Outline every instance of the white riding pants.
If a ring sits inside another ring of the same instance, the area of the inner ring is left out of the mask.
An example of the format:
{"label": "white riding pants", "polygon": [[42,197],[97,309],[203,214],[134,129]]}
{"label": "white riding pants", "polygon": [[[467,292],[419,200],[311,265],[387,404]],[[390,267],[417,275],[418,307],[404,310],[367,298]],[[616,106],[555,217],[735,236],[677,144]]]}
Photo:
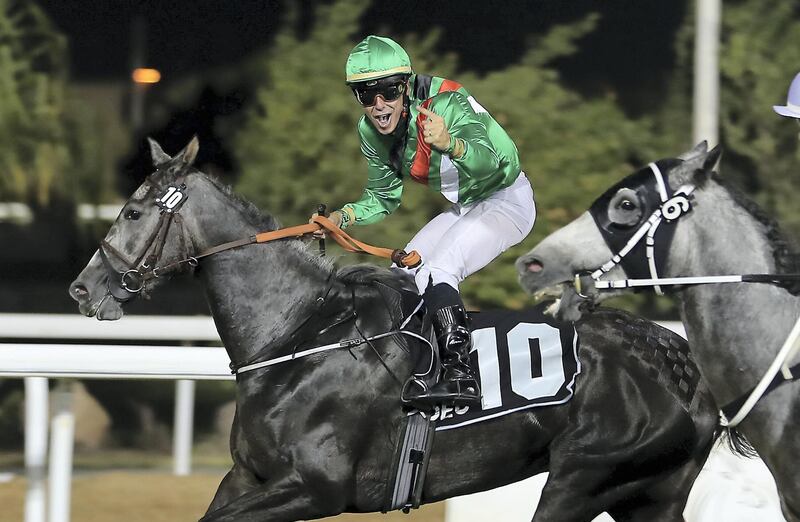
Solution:
{"label": "white riding pants", "polygon": [[516,181],[510,186],[495,193],[483,200],[466,205],[455,204],[448,210],[440,214],[424,226],[412,239],[405,248],[408,253],[415,249],[421,256],[424,264],[413,270],[416,283],[420,294],[424,293],[430,281],[434,284],[445,283],[457,289],[460,282],[488,264],[506,250],[522,241],[531,231],[535,222],[536,212],[532,188],[524,173],[520,173]]}

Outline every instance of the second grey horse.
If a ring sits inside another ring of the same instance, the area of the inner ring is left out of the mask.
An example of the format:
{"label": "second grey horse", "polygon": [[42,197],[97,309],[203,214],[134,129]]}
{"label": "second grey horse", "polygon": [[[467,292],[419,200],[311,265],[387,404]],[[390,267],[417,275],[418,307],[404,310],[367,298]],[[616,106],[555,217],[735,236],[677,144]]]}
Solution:
{"label": "second grey horse", "polygon": [[[556,287],[563,292],[557,315],[576,319],[586,307],[620,291],[606,292],[585,300],[572,284],[575,275],[595,272],[605,265],[601,279],[623,279],[649,276],[655,272],[659,278],[740,274],[784,274],[797,271],[796,261],[774,223],[758,207],[713,170],[719,156],[718,149],[708,151],[705,142],[677,158],[660,161],[625,178],[596,200],[588,212],[549,236],[516,262],[523,288],[532,293]],[[678,302],[692,352],[720,408],[747,395],[769,368],[800,314],[799,289],[769,284],[737,284],[684,285],[667,290]],[[800,487],[796,467],[800,459],[800,382],[788,381],[761,399],[739,426],[771,470],[778,487],[784,515],[790,521],[800,521]],[[676,196],[685,215],[665,223],[652,236],[652,246],[647,253],[644,239],[616,264],[612,259],[619,249],[659,210],[662,217],[672,216],[675,209],[665,208],[665,196]],[[691,187],[682,195],[682,187]]]}

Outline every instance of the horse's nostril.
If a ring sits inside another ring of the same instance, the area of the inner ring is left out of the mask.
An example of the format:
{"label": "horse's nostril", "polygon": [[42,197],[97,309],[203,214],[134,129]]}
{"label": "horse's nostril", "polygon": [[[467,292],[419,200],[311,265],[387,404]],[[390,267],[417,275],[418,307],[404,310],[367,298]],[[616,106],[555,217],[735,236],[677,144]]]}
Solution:
{"label": "horse's nostril", "polygon": [[74,284],[71,289],[71,294],[76,298],[82,298],[88,296],[89,292],[86,287],[81,284]]}
{"label": "horse's nostril", "polygon": [[543,264],[537,259],[533,259],[527,263],[527,270],[528,272],[537,273],[542,271],[544,267],[543,268]]}

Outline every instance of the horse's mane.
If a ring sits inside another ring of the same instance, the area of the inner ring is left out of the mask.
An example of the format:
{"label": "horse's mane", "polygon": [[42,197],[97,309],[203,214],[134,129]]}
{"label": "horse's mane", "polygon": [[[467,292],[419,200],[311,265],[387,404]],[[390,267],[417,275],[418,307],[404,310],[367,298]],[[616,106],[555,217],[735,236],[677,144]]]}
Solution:
{"label": "horse's mane", "polygon": [[[325,271],[336,270],[336,277],[345,284],[362,284],[374,282],[378,282],[395,289],[416,292],[416,288],[412,277],[399,271],[366,264],[349,265],[336,269],[331,258],[318,256],[302,241],[289,241],[287,244],[299,251],[302,255]],[[246,219],[260,230],[275,230],[281,227],[279,220],[271,215],[264,212],[251,202],[233,191],[231,187],[213,175],[202,173],[217,189],[230,198],[244,211]]]}
{"label": "horse's mane", "polygon": [[339,280],[347,284],[361,284],[374,282],[378,282],[393,288],[400,290],[407,290],[413,292],[417,291],[413,279],[410,274],[403,273],[399,270],[394,270],[367,264],[358,264],[341,267],[337,272],[337,276]]}
{"label": "horse's mane", "polygon": [[[713,172],[711,179],[727,191],[735,203],[747,212],[759,223],[764,227],[766,237],[772,249],[777,274],[800,274],[800,253],[794,252],[792,246],[781,230],[777,221],[768,215],[759,205],[717,172]],[[784,286],[793,294],[800,294],[800,282],[796,282]]]}
{"label": "horse's mane", "polygon": [[[259,209],[256,205],[234,191],[232,187],[215,176],[195,170],[203,176],[222,193],[233,201],[243,213],[244,218],[259,231],[270,231],[278,229],[282,226],[279,220],[273,216]],[[285,242],[288,248],[295,250],[302,258],[319,267],[323,272],[330,273],[336,269],[330,258],[315,255],[303,240],[290,240]]]}
{"label": "horse's mane", "polygon": [[275,230],[281,227],[279,220],[273,216],[264,212],[253,203],[238,194],[234,192],[230,185],[226,184],[215,176],[204,173],[202,173],[218,190],[232,199],[237,203],[244,212],[246,219],[253,225],[262,231]]}

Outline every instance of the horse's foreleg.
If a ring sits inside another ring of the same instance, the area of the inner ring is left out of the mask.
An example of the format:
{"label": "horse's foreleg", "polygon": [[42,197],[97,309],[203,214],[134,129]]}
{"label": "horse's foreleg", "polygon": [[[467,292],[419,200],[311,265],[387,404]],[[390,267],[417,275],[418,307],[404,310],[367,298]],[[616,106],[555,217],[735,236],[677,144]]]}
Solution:
{"label": "horse's foreleg", "polygon": [[206,513],[206,515],[220,508],[246,493],[260,486],[260,483],[255,475],[240,465],[235,464],[225,476],[221,482],[213,499]]}
{"label": "horse's foreleg", "polygon": [[314,487],[316,493],[313,497],[309,492],[309,489],[296,474],[286,477],[268,481],[247,492],[214,510],[210,510],[199,522],[261,522],[267,520],[271,522],[292,521],[337,515],[344,510],[344,498],[338,488]]}
{"label": "horse's foreleg", "polygon": [[695,458],[687,458],[682,466],[673,472],[666,471],[659,475],[653,475],[651,479],[652,484],[636,494],[629,495],[619,501],[609,508],[608,512],[616,522],[636,522],[642,520],[656,520],[668,522],[684,522],[683,512],[686,506],[690,491],[702,468],[712,447],[712,443],[708,443],[706,449]]}

